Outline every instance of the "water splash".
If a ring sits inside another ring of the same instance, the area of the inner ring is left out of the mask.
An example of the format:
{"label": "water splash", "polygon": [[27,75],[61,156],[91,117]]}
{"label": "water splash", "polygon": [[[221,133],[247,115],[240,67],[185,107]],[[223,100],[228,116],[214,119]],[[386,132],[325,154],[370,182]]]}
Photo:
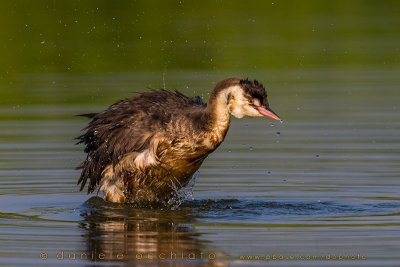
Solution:
{"label": "water splash", "polygon": [[[154,192],[146,191],[136,191],[135,195],[129,204],[131,207],[138,208],[160,209],[173,210],[177,210],[185,200],[194,200],[193,195],[193,188],[195,184],[196,179],[199,173],[198,170],[191,178],[186,186],[182,187],[172,184],[171,187],[172,190],[169,197],[161,199],[153,196]],[[125,189],[124,194],[129,197],[129,193]],[[154,199],[151,201],[147,201],[144,199]]]}
{"label": "water splash", "polygon": [[196,180],[199,174],[199,171],[196,171],[192,177],[187,185],[176,192],[176,199],[172,201],[172,204],[171,209],[176,209],[182,204],[184,200],[194,200],[193,193],[193,189],[195,185]]}

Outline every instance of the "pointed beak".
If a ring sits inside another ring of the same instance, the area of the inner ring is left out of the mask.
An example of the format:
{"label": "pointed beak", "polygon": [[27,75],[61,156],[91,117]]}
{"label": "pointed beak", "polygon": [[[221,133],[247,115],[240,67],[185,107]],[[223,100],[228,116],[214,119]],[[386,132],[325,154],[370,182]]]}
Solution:
{"label": "pointed beak", "polygon": [[264,107],[260,106],[256,108],[261,115],[269,117],[275,120],[280,120],[279,116],[273,111],[268,107]]}

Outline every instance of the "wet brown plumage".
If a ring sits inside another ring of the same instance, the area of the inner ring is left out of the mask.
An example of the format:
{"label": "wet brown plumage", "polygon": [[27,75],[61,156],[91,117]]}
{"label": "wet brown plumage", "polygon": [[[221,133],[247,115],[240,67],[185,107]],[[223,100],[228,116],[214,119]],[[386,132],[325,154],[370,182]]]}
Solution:
{"label": "wet brown plumage", "polygon": [[82,135],[78,137],[80,143],[84,144],[87,157],[77,169],[83,169],[78,182],[81,191],[88,181],[88,194],[97,189],[104,192],[105,200],[116,202],[167,201],[175,198],[179,190],[189,182],[193,174],[198,170],[205,158],[219,146],[224,139],[230,124],[230,114],[240,118],[244,116],[266,116],[276,119],[280,118],[269,109],[266,91],[263,86],[256,81],[252,81],[236,78],[229,78],[218,83],[211,93],[208,107],[200,97],[187,97],[178,91],[172,92],[163,89],[149,92],[123,100],[117,102],[102,112],[81,115],[92,119]]}

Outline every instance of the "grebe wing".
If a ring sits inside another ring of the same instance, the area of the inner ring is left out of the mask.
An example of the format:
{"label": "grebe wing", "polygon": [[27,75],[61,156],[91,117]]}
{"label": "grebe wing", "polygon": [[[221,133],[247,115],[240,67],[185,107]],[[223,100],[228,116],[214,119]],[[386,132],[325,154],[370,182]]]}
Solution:
{"label": "grebe wing", "polygon": [[83,143],[86,146],[84,150],[87,154],[86,159],[76,169],[83,169],[77,184],[81,185],[80,189],[82,191],[89,178],[88,193],[93,192],[99,184],[102,178],[102,172],[110,164],[116,165],[125,154],[133,152],[141,152],[149,148],[152,140],[155,135],[164,129],[173,118],[176,111],[186,108],[204,109],[206,105],[200,97],[187,97],[178,91],[172,92],[163,89],[156,91],[146,92],[140,95],[116,102],[103,112],[85,114],[81,115],[93,119],[85,129],[87,131],[77,138],[79,140],[77,144]]}

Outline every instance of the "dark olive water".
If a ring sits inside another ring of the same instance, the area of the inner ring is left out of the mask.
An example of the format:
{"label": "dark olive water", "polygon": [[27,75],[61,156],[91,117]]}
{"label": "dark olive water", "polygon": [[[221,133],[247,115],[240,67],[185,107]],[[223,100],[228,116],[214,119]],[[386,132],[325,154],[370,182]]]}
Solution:
{"label": "dark olive water", "polygon": [[[48,265],[109,266],[264,266],[400,266],[400,67],[400,21],[398,1],[189,1],[16,1],[0,2],[0,266]],[[115,101],[152,88],[178,89],[189,95],[201,95],[205,100],[217,81],[233,76],[257,79],[266,86],[272,107],[285,121],[281,124],[265,118],[233,120],[225,142],[203,164],[193,189],[187,191],[188,198],[177,209],[141,208],[106,203],[96,196],[79,192],[76,183],[80,172],[73,170],[84,158],[83,147],[73,145],[87,121],[74,115],[102,110]]]}

